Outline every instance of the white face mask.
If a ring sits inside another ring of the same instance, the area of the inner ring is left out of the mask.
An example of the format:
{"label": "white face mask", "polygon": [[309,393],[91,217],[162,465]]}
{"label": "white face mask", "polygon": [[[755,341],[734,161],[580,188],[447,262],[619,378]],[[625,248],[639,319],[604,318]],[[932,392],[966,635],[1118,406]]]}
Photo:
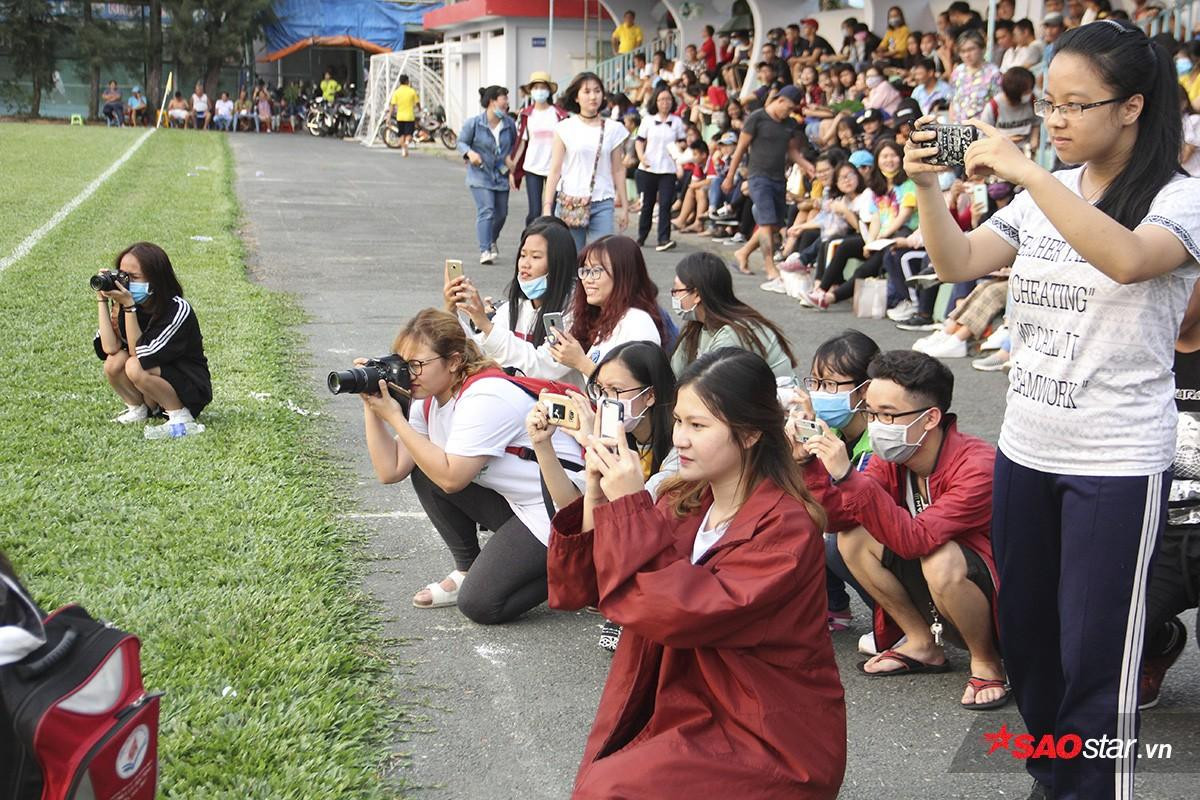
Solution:
{"label": "white face mask", "polygon": [[868,424],[868,430],[873,452],[883,460],[894,463],[903,464],[913,457],[919,449],[929,430],[924,431],[916,443],[907,442],[907,430],[919,421],[929,412],[927,410],[907,425],[896,423],[884,423],[877,420]]}
{"label": "white face mask", "polygon": [[532,89],[530,94],[533,101],[539,103],[543,103],[548,101],[550,96],[550,90],[543,88]]}
{"label": "white face mask", "polygon": [[623,424],[624,430],[628,433],[632,432],[649,411],[650,406],[646,407],[640,415],[634,415],[633,410],[633,401],[640,397],[652,388],[648,386],[642,390],[632,398],[619,400],[623,408]]}
{"label": "white face mask", "polygon": [[689,308],[684,308],[682,302],[682,298],[672,295],[671,300],[672,311],[678,315],[682,321],[692,321],[696,319],[696,304]]}

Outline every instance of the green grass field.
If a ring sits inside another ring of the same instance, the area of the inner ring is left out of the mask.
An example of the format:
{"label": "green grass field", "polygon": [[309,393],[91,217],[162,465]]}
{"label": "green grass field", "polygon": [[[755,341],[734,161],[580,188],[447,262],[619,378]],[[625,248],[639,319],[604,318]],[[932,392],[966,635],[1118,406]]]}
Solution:
{"label": "green grass field", "polygon": [[[221,135],[159,130],[102,188],[0,279],[0,543],[44,607],[73,601],[141,636],[147,687],[166,691],[160,743],[163,797],[372,799],[397,792],[380,778],[396,716],[387,687],[386,664],[367,600],[361,595],[355,532],[346,530],[335,512],[344,505],[336,464],[324,455],[322,418],[297,414],[285,401],[309,409],[315,400],[299,379],[298,310],[291,301],[253,284],[246,276],[228,146]],[[166,248],[201,322],[214,381],[214,401],[202,417],[209,431],[183,440],[144,441],[140,427],[118,427],[108,420],[123,407],[105,383],[91,345],[97,309],[86,279],[125,245],[145,238]],[[3,124],[7,187],[0,202],[0,258],[116,159],[141,132]],[[212,242],[192,242],[192,235],[213,236]]]}

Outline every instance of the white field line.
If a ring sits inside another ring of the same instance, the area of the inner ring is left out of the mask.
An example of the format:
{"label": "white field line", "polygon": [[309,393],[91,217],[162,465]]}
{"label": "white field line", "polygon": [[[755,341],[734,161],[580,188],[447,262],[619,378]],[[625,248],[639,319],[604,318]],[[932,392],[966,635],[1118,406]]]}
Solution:
{"label": "white field line", "polygon": [[143,134],[115,161],[99,176],[89,184],[76,196],[62,207],[45,223],[30,234],[16,247],[12,253],[0,260],[0,273],[29,253],[42,239],[80,205],[88,199],[126,162],[127,162],[156,129],[150,129]]}

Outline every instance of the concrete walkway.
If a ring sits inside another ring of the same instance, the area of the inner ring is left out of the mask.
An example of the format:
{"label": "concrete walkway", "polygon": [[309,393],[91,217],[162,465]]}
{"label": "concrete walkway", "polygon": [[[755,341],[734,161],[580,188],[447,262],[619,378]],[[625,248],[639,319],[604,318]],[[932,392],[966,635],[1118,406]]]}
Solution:
{"label": "concrete walkway", "polygon": [[[324,409],[334,416],[334,454],[345,462],[348,516],[369,530],[367,589],[377,602],[384,635],[395,640],[394,676],[410,717],[396,734],[397,774],[419,799],[536,800],[568,796],[610,659],[596,647],[598,616],[537,609],[514,624],[487,629],[467,621],[453,609],[419,610],[410,605],[413,592],[452,569],[450,559],[408,485],[380,486],[373,476],[363,443],[361,403],[353,397],[330,398]],[[392,151],[300,135],[236,136],[232,140],[253,276],[271,287],[294,293],[311,318],[300,330],[312,359],[306,373],[322,395],[327,371],[342,368],[354,357],[385,354],[403,321],[421,308],[440,305],[442,261],[457,256],[485,294],[499,295],[510,276],[525,212],[524,193],[513,193],[509,222],[500,240],[501,260],[490,268],[477,265],[473,206],[459,164],[419,152],[405,161]],[[947,772],[972,725],[1021,727],[1016,713],[979,715],[957,708],[967,674],[965,652],[949,654],[958,669],[951,674],[873,681],[859,674],[855,642],[869,628],[863,607],[856,605],[855,629],[835,636],[849,714],[849,760],[842,798],[1025,798],[1030,784],[1015,760],[978,761],[989,774]],[[856,320],[845,310],[817,313],[757,289],[758,280],[734,276],[740,296],[785,327],[805,370],[818,343],[847,327],[860,328],[887,348],[908,347],[915,338],[884,321]],[[1170,729],[1178,769],[1182,748],[1196,741],[1200,660],[1191,644],[1163,691],[1162,708],[1149,715],[1143,738]],[[1003,404],[1004,378],[971,370],[965,360],[953,365],[957,381],[955,404],[963,430],[996,441]],[[1196,797],[1195,775],[1148,772],[1139,778],[1139,797],[1168,800]],[[646,255],[665,307],[674,264],[690,250],[691,236],[675,252]],[[968,749],[981,756],[985,749],[976,728]],[[1190,769],[1200,769],[1193,750]]]}

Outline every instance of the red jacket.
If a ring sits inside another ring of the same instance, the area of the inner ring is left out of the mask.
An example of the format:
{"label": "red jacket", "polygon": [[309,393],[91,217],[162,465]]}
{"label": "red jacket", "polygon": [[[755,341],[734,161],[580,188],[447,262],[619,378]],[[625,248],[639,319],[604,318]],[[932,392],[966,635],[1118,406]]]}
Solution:
{"label": "red jacket", "polygon": [[822,535],[801,503],[765,481],[751,494],[723,537],[697,565],[689,560],[704,509],[677,519],[664,501],[656,508],[645,491],[597,508],[594,531],[582,533],[582,498],[555,515],[548,556],[549,605],[566,610],[597,604],[603,615],[625,626],[575,783],[573,798],[652,798],[745,797],[760,800],[833,800],[841,786],[847,754],[844,696],[827,627]]}
{"label": "red jacket", "polygon": [[[835,486],[818,460],[814,459],[806,466],[806,482],[809,490],[829,515],[829,530],[845,531],[861,525],[878,541],[903,559],[917,559],[931,553],[952,539],[978,553],[987,565],[997,591],[999,584],[990,539],[993,469],[996,449],[983,440],[958,433],[954,415],[949,415],[942,445],[933,473],[929,477],[930,505],[915,518],[907,508],[905,482],[910,474],[904,467],[873,456],[862,472],[852,471],[847,478]],[[899,639],[901,631],[878,605],[875,617],[876,646],[889,647]]]}

